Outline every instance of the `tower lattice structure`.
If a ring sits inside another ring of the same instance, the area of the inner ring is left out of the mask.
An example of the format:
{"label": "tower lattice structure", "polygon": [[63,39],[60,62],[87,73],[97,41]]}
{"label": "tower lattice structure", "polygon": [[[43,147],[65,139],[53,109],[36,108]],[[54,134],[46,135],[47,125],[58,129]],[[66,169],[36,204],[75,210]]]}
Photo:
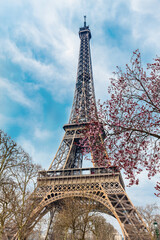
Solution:
{"label": "tower lattice structure", "polygon": [[37,181],[37,187],[32,196],[37,202],[36,206],[33,210],[30,219],[25,227],[26,235],[34,226],[36,222],[48,212],[50,212],[50,222],[45,240],[54,240],[53,231],[54,214],[59,202],[66,198],[73,197],[91,199],[95,202],[95,210],[108,214],[116,218],[121,228],[125,240],[150,240],[151,237],[143,220],[125,192],[125,186],[120,172],[113,167],[108,168],[95,166],[88,168],[82,168],[83,156],[81,147],[78,143],[84,136],[83,131],[91,118],[91,114],[97,116],[95,96],[93,79],[91,58],[90,47],[91,31],[84,20],[84,26],[79,30],[80,46],[76,84],[73,104],[68,124],[64,125],[64,135],[57,152],[48,170],[49,171],[40,171]]}

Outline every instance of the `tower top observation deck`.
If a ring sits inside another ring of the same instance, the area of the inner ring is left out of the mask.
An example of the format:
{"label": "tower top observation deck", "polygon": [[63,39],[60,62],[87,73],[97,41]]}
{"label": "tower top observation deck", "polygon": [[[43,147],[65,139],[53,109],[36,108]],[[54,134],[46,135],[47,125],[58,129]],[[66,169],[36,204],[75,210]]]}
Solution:
{"label": "tower top observation deck", "polygon": [[91,32],[88,25],[87,27],[86,24],[86,16],[84,16],[84,26],[80,28],[79,33],[79,35],[80,39],[83,34],[89,33],[89,39],[91,39]]}

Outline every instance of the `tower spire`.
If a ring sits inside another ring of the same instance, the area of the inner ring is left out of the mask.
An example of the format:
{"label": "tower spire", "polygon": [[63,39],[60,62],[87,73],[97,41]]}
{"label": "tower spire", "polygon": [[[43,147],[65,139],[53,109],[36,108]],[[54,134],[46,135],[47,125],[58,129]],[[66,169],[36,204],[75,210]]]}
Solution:
{"label": "tower spire", "polygon": [[86,27],[86,16],[84,16],[84,27]]}
{"label": "tower spire", "polygon": [[91,115],[96,114],[96,105],[94,88],[93,79],[92,66],[90,48],[91,30],[90,32],[89,26],[86,26],[86,16],[84,16],[84,26],[80,28],[79,32],[80,42],[80,46],[79,57],[77,75],[75,91],[74,97],[73,104],[69,121],[69,125],[70,124],[77,122],[82,123],[89,122],[91,118]]}

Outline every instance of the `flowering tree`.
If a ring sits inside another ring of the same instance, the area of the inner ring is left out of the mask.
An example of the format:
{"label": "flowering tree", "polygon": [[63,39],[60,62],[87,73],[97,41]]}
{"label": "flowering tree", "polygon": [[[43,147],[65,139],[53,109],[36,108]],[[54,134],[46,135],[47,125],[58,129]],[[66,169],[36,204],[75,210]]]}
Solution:
{"label": "flowering tree", "polygon": [[[96,161],[98,165],[115,166],[119,169],[123,169],[126,176],[130,181],[129,185],[138,184],[139,181],[137,175],[145,169],[148,173],[148,177],[150,178],[157,174],[160,170],[159,160],[160,158],[160,58],[155,59],[155,63],[147,65],[147,73],[142,69],[140,54],[137,49],[133,54],[130,65],[126,65],[126,69],[124,72],[117,66],[117,72],[115,72],[115,77],[111,79],[111,86],[109,87],[110,99],[101,104],[99,102],[99,108],[98,112],[100,123],[93,121],[89,125],[86,138],[82,141],[86,147],[87,151],[91,151],[93,154],[96,153]],[[103,128],[105,132],[105,137],[100,144],[96,144],[98,137],[100,140],[100,134],[102,137]],[[108,156],[104,157],[104,149],[107,149]],[[157,183],[156,190],[160,189],[159,183]]]}

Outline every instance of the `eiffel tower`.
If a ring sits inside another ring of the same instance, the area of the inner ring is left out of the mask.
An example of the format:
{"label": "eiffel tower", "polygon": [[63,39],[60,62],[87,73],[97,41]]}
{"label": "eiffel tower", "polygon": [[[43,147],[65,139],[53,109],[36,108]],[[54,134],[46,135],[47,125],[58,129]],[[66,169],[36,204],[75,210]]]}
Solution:
{"label": "eiffel tower", "polygon": [[57,152],[48,170],[49,171],[40,171],[37,181],[37,188],[33,195],[38,202],[32,213],[28,225],[28,229],[32,229],[35,223],[48,212],[50,212],[50,222],[45,240],[54,240],[53,229],[54,212],[59,202],[66,198],[72,197],[92,199],[95,203],[95,210],[108,214],[116,218],[121,228],[125,240],[150,240],[151,237],[143,220],[130,200],[126,193],[124,183],[120,172],[113,167],[107,168],[97,166],[95,163],[93,167],[82,168],[83,158],[82,149],[77,143],[84,137],[83,132],[91,118],[91,112],[96,115],[96,105],[93,80],[90,46],[91,32],[89,28],[86,24],[86,17],[84,17],[84,26],[80,28],[79,32],[80,42],[80,46],[76,84],[72,109],[68,124],[64,125],[64,135]]}

